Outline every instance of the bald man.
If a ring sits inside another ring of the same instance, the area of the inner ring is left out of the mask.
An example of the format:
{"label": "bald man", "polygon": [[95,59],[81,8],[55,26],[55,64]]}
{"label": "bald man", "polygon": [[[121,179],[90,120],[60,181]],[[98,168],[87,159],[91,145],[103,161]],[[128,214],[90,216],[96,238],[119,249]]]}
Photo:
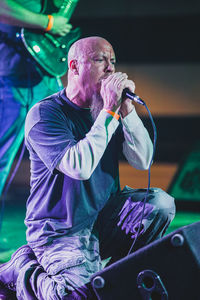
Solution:
{"label": "bald man", "polygon": [[[102,259],[110,257],[112,262],[126,255],[136,235],[143,205],[137,199],[131,198],[128,188],[121,192],[120,190],[118,165],[120,152],[122,152],[132,167],[143,170],[148,168],[151,160],[153,147],[148,133],[138,115],[132,102],[128,99],[122,99],[122,92],[124,88],[128,88],[134,93],[135,85],[126,73],[115,72],[115,54],[110,43],[101,37],[88,37],[80,40],[73,44],[68,55],[68,63],[69,67],[67,87],[60,92],[42,100],[31,109],[27,116],[25,130],[26,145],[30,153],[31,167],[31,191],[27,203],[27,209],[25,223],[27,227],[26,235],[28,244],[19,248],[10,261],[0,267],[1,292],[14,298],[17,292],[17,299],[96,299],[95,295],[89,283],[91,275],[103,268]],[[162,235],[173,218],[174,214],[174,206],[173,199],[169,197],[168,201],[153,201],[148,199],[136,245],[138,248]]]}

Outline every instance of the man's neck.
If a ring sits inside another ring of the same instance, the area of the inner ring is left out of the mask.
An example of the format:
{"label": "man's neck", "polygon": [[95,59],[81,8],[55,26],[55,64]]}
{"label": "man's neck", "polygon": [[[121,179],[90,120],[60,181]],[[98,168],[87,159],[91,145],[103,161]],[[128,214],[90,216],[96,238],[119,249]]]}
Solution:
{"label": "man's neck", "polygon": [[71,90],[67,87],[66,86],[65,91],[66,97],[72,102],[78,106],[82,108],[90,108],[91,102],[91,100],[88,100],[83,97],[83,95],[81,95],[80,91],[75,91]]}

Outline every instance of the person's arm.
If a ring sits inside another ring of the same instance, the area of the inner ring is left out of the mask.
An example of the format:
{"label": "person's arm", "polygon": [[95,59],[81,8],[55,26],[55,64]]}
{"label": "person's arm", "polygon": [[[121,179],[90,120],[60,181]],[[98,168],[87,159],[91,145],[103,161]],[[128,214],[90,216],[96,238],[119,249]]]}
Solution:
{"label": "person's arm", "polygon": [[[101,92],[103,97],[105,110],[117,113],[119,111],[122,117],[123,131],[125,140],[123,144],[123,152],[129,163],[134,167],[138,169],[147,169],[151,160],[152,150],[152,144],[148,133],[136,112],[133,104],[128,99],[121,103],[121,96],[123,85],[122,83],[121,88],[118,87],[121,82],[125,82],[126,86],[133,90],[133,82],[127,82],[127,78],[126,74],[116,73],[107,78],[102,84]],[[63,173],[73,178],[83,180],[89,178],[95,169],[101,158],[109,142],[119,123],[116,119],[104,111],[102,111],[96,120],[92,128],[85,138],[73,146],[68,149],[57,166],[56,168]]]}
{"label": "person's arm", "polygon": [[[130,165],[137,169],[143,170],[148,169],[152,158],[153,146],[150,138],[148,133],[141,120],[137,114],[133,101],[127,98],[122,100],[119,112],[121,116],[123,128],[124,138],[123,149],[123,153]],[[129,89],[133,94],[135,90],[135,83],[131,80],[127,80],[125,87]]]}
{"label": "person's arm", "polygon": [[[1,0],[0,3],[0,21],[3,23],[9,24],[15,26],[23,27],[27,28],[40,29],[45,31],[47,27],[49,20],[48,16],[44,14],[38,13],[33,12],[25,8],[21,5],[15,1],[11,0]],[[70,28],[71,30],[71,25],[67,23],[69,19],[67,19],[62,16],[57,15],[59,14],[53,14],[53,19],[54,17],[52,29],[49,32],[53,34],[64,35],[69,32]]]}
{"label": "person's arm", "polygon": [[[69,147],[56,167],[59,171],[75,179],[81,180],[85,180],[89,179],[103,155],[113,134],[116,130],[119,124],[117,120],[104,110],[102,110],[95,122],[93,126],[84,139],[81,140],[73,146]],[[123,152],[130,165],[138,169],[147,169],[151,160],[152,152],[152,144],[147,131],[134,109],[131,110],[133,111],[122,120],[124,136]]]}
{"label": "person's arm", "polygon": [[123,153],[131,166],[135,167],[137,169],[143,170],[148,169],[152,158],[153,146],[150,138],[148,133],[141,120],[137,114],[134,106],[132,109],[122,120],[124,136],[125,139],[123,145]]}
{"label": "person's arm", "polygon": [[103,155],[113,134],[117,128],[119,124],[117,120],[104,110],[102,110],[96,120],[90,131],[86,135],[86,137],[81,140],[74,145],[68,148],[64,155],[59,163],[56,168],[58,170],[66,175],[79,180],[85,180],[89,179]]}
{"label": "person's arm", "polygon": [[96,167],[105,151],[112,136],[119,124],[118,119],[118,115],[117,113],[120,107],[121,103],[121,97],[123,86],[127,79],[127,75],[118,71],[117,73],[114,73],[102,81],[101,88],[101,94],[103,101],[103,109],[100,113],[90,131],[87,133],[85,138],[67,150],[57,167],[57,169],[67,175],[80,180],[89,179]]}

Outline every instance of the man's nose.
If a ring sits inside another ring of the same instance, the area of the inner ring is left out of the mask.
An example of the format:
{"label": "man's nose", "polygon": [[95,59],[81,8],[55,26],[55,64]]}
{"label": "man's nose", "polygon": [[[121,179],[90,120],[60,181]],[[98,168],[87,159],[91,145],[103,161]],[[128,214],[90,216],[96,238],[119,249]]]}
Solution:
{"label": "man's nose", "polygon": [[112,62],[107,62],[106,68],[106,72],[114,72],[115,67],[114,66]]}

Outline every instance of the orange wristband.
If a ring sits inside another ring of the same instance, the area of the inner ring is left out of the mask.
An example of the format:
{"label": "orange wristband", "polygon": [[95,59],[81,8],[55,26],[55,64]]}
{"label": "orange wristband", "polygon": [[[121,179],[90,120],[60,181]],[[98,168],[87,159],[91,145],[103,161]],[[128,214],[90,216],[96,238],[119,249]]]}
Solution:
{"label": "orange wristband", "polygon": [[105,109],[104,110],[118,120],[119,120],[120,116],[120,115],[112,111]]}
{"label": "orange wristband", "polygon": [[52,29],[54,21],[54,17],[52,15],[48,15],[48,20],[49,18],[48,24],[45,30],[46,31],[50,31]]}

